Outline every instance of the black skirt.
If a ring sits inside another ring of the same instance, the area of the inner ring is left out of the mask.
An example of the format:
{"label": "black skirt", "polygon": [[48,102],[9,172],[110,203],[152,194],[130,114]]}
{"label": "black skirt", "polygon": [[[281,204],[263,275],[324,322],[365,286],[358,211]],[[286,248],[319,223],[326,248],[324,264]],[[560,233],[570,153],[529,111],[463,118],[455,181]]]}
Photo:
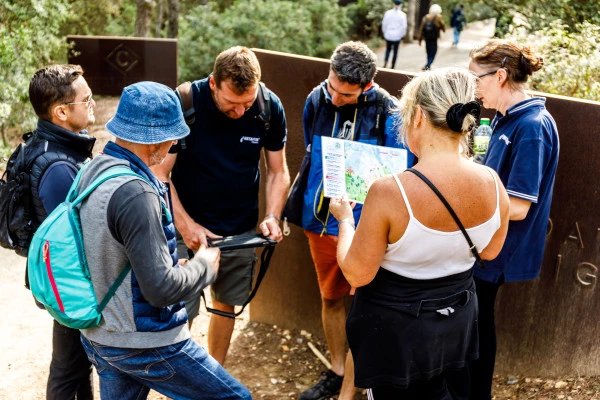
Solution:
{"label": "black skirt", "polygon": [[374,388],[380,386],[391,386],[404,389],[414,380],[427,380],[439,375],[445,370],[463,368],[467,361],[478,358],[477,302],[471,270],[447,277],[430,280],[417,280],[405,278],[384,269],[380,268],[374,280],[366,286],[357,288],[346,324],[347,336],[354,359],[355,369],[355,386],[362,388]]}

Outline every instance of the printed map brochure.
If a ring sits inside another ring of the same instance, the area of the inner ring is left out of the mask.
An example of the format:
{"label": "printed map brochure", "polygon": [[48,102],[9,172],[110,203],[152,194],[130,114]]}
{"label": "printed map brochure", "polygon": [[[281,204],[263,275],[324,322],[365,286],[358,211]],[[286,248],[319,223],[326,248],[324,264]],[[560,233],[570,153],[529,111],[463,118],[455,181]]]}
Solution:
{"label": "printed map brochure", "polygon": [[350,200],[363,204],[370,185],[378,178],[404,171],[407,167],[407,150],[373,145],[357,142],[327,137],[322,137],[322,149],[324,184],[324,196],[331,198],[339,198],[346,192]]}

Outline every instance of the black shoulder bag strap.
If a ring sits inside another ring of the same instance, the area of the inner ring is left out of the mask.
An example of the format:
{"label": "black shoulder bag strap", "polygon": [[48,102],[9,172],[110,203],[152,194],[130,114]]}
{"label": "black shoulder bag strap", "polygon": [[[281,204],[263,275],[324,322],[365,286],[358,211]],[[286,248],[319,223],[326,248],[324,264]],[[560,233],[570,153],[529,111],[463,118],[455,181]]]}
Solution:
{"label": "black shoulder bag strap", "polygon": [[265,132],[269,133],[270,127],[271,108],[270,99],[270,95],[265,86],[264,82],[259,82],[259,89],[257,95],[257,99],[259,107],[259,114],[255,117],[261,121],[264,125]]}
{"label": "black shoulder bag strap", "polygon": [[377,144],[383,147],[384,143],[385,121],[381,118],[386,110],[387,102],[390,96],[389,93],[380,87],[375,90],[377,90],[376,99],[377,108],[376,109],[376,119],[375,124],[373,128],[374,133],[377,138]]}
{"label": "black shoulder bag strap", "polygon": [[445,206],[457,224],[467,241],[470,249],[472,253],[476,260],[476,263],[483,269],[485,269],[485,265],[478,252],[475,246],[471,240],[466,230],[456,214],[447,201],[443,196],[439,190],[433,185],[431,181],[418,171],[412,168],[408,168],[405,170],[411,172],[417,176],[427,184],[434,192],[439,198]]}
{"label": "black shoulder bag strap", "polygon": [[[237,312],[230,313],[212,308],[208,307],[204,293],[204,290],[201,291],[201,297],[204,302],[205,307],[208,312],[233,319],[242,314],[245,308],[253,299],[257,293],[262,281],[266,274],[274,251],[276,242],[267,238],[262,245],[263,247],[260,257],[260,265],[258,274],[252,290],[247,299],[242,306],[242,308]],[[240,235],[239,238],[253,237],[257,235]],[[193,257],[194,252],[188,249],[188,256]]]}

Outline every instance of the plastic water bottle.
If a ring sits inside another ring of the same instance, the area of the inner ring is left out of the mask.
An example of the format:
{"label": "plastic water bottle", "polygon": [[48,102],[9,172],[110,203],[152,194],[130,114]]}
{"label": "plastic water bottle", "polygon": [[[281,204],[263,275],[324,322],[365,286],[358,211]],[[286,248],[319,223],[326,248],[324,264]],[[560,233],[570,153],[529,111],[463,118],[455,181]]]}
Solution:
{"label": "plastic water bottle", "polygon": [[481,118],[479,127],[475,131],[473,139],[473,151],[474,155],[473,160],[479,164],[483,164],[483,161],[488,148],[489,143],[492,133],[492,129],[490,126],[490,120],[487,118]]}

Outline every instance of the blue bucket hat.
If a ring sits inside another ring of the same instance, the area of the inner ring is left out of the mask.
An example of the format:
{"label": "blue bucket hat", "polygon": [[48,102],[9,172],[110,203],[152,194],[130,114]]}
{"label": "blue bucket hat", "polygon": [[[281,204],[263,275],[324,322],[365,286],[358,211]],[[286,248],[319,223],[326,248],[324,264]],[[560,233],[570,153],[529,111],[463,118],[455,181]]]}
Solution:
{"label": "blue bucket hat", "polygon": [[400,0],[394,0],[393,2],[395,3],[393,4],[400,5],[402,4],[402,1]]}
{"label": "blue bucket hat", "polygon": [[180,103],[174,91],[170,88],[160,83],[145,81],[130,85],[124,88],[119,102],[116,114],[104,127],[116,137],[129,142],[144,144],[156,144],[181,139],[188,135],[190,130],[185,122]]}

